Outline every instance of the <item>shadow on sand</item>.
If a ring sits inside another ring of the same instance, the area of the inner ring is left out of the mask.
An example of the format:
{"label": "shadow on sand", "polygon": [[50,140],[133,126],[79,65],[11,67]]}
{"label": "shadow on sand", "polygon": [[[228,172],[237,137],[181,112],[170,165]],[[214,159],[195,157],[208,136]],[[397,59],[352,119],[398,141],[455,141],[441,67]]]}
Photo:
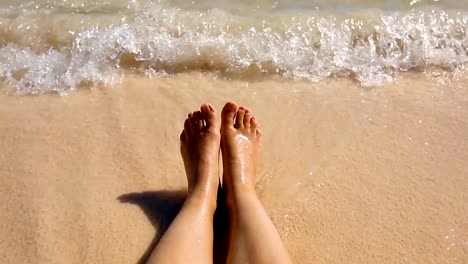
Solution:
{"label": "shadow on sand", "polygon": [[[147,262],[153,250],[156,246],[161,238],[181,209],[187,196],[187,192],[182,190],[174,191],[160,190],[162,191],[151,191],[130,193],[119,196],[118,199],[121,203],[128,203],[136,205],[140,207],[156,230],[157,232],[151,243],[146,249],[137,263],[142,264]],[[226,263],[227,250],[228,244],[229,217],[228,212],[225,206],[225,198],[223,190],[219,188],[218,193],[217,208],[215,215],[213,227],[214,229],[214,263]]]}

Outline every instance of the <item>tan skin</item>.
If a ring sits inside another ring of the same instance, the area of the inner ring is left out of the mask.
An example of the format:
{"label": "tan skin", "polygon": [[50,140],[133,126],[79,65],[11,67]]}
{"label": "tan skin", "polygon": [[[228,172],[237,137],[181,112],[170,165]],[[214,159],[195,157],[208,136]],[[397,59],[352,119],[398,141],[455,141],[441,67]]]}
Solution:
{"label": "tan skin", "polygon": [[228,256],[227,263],[291,263],[290,257],[280,238],[277,231],[257,197],[254,186],[256,173],[256,166],[261,144],[261,132],[260,127],[250,111],[243,107],[238,107],[234,102],[229,102],[224,106],[221,116],[221,130],[218,132],[218,117],[215,108],[208,104],[202,105],[200,110],[190,113],[184,124],[184,129],[180,136],[181,142],[181,151],[187,175],[189,194],[181,210],[161,239],[147,263],[213,263],[213,219],[215,210],[218,184],[218,160],[220,146],[222,152],[224,169],[223,186],[227,195],[227,205],[229,209],[231,222]]}

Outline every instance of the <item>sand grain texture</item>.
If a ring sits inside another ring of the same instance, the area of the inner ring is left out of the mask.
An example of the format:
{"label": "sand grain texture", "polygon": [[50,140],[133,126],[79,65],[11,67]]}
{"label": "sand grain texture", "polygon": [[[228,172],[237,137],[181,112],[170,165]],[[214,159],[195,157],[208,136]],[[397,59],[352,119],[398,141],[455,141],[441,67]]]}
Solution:
{"label": "sand grain texture", "polygon": [[169,223],[183,199],[180,190],[186,186],[178,139],[185,115],[205,102],[211,102],[220,110],[225,101],[234,100],[251,108],[261,123],[265,134],[257,187],[263,203],[279,230],[296,263],[463,263],[468,261],[467,166],[468,148],[468,92],[465,79],[454,85],[441,86],[431,81],[411,76],[387,87],[366,89],[347,81],[331,81],[321,84],[299,81],[269,80],[253,82],[214,80],[199,74],[186,74],[176,77],[149,80],[137,77],[128,77],[123,84],[115,87],[89,90],[83,89],[64,97],[54,95],[24,96],[0,94],[0,205],[0,255],[4,263],[137,263],[154,244],[158,235]]}

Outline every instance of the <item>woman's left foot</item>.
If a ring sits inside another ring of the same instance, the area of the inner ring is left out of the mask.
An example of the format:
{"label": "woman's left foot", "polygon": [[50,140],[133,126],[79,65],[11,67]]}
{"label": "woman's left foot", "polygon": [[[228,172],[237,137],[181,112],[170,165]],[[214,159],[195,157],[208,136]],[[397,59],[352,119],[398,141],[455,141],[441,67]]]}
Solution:
{"label": "woman's left foot", "polygon": [[187,176],[189,196],[196,196],[204,200],[207,199],[216,205],[216,198],[219,181],[218,172],[218,162],[220,147],[220,135],[218,127],[218,118],[215,108],[209,104],[203,104],[200,109],[189,113],[184,125],[184,129],[180,135],[181,145],[181,152]]}

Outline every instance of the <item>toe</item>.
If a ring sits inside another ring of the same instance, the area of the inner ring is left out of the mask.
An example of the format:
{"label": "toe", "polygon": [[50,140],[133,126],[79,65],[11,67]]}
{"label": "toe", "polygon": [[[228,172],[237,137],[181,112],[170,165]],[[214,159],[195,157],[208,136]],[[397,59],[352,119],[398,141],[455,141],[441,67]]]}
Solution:
{"label": "toe", "polygon": [[237,128],[242,128],[244,125],[244,117],[246,110],[246,109],[241,106],[238,110],[237,113],[236,117],[235,126]]}
{"label": "toe", "polygon": [[190,131],[193,132],[194,132],[194,130],[196,126],[195,121],[196,121],[195,116],[194,117],[195,112],[192,112],[188,114],[188,119],[190,127]]}
{"label": "toe", "polygon": [[205,104],[201,106],[201,112],[206,123],[206,128],[209,129],[217,129],[217,121],[215,108],[211,105],[209,104]]}
{"label": "toe", "polygon": [[184,134],[185,136],[189,136],[191,133],[191,129],[189,121],[189,118],[187,118],[184,123]]}
{"label": "toe", "polygon": [[262,131],[260,127],[258,126],[255,131],[255,134],[257,138],[260,138],[262,135]]}
{"label": "toe", "polygon": [[233,128],[238,105],[233,102],[228,102],[224,107],[221,114],[222,118],[222,126],[232,126]]}
{"label": "toe", "polygon": [[256,130],[258,128],[258,124],[255,117],[252,117],[250,120],[250,127],[253,129],[251,130]]}
{"label": "toe", "polygon": [[183,129],[180,135],[180,141],[185,142],[185,133]]}
{"label": "toe", "polygon": [[194,128],[198,131],[202,130],[202,129],[204,125],[204,121],[203,116],[201,112],[202,111],[195,111],[194,114],[195,126]]}
{"label": "toe", "polygon": [[257,122],[255,117],[252,117],[250,123],[251,127],[251,131],[255,131],[255,135],[258,137],[260,137],[262,134],[261,128],[259,124]]}
{"label": "toe", "polygon": [[248,110],[247,110],[244,116],[244,120],[243,123],[244,127],[249,128],[250,128],[250,124],[252,116],[251,112]]}

